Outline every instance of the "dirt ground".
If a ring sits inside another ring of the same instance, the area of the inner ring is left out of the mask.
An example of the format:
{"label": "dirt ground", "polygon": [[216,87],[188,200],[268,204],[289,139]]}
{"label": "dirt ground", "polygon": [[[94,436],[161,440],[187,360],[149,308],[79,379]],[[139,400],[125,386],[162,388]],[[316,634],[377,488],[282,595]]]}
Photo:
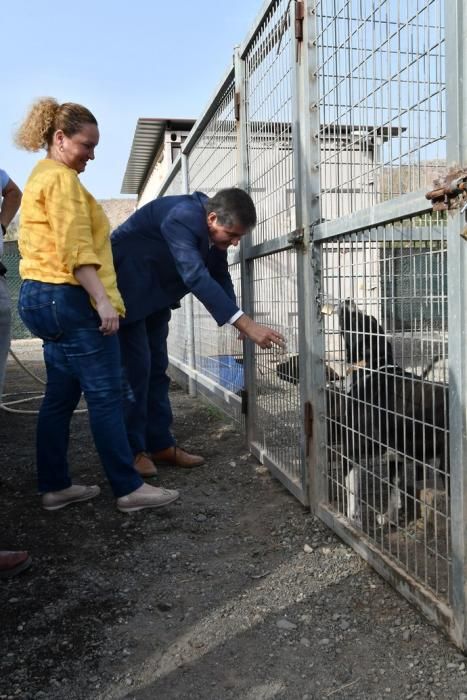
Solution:
{"label": "dirt ground", "polygon": [[[0,582],[0,699],[93,700],[279,700],[411,698],[453,698],[467,700],[465,657],[303,507],[250,456],[237,426],[227,421],[217,410],[174,387],[172,393],[176,437],[181,445],[206,457],[206,465],[192,471],[169,468],[161,470],[160,483],[180,489],[182,498],[168,509],[125,515],[117,511],[92,443],[85,413],[74,417],[70,457],[75,479],[102,486],[100,498],[55,512],[42,511],[35,491],[34,456],[35,416],[0,412],[0,437],[3,458],[0,474],[0,527],[2,548],[28,548],[34,560],[32,568],[17,578]],[[6,392],[36,389],[23,371],[10,364]]]}

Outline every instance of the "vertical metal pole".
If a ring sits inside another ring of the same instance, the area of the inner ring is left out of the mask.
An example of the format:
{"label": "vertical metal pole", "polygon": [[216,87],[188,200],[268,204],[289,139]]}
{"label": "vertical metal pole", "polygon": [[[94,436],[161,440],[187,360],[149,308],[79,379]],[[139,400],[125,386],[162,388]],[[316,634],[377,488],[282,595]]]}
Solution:
{"label": "vertical metal pole", "polygon": [[324,446],[324,370],[322,360],[324,353],[323,330],[319,296],[320,282],[321,245],[314,246],[312,235],[313,225],[320,221],[320,179],[319,175],[320,155],[318,134],[319,130],[319,109],[316,38],[316,4],[314,0],[304,0],[303,15],[303,39],[298,47],[296,70],[296,112],[294,122],[294,137],[296,177],[296,227],[304,231],[303,245],[297,252],[297,263],[299,318],[300,392],[304,428],[302,443],[302,454],[310,503],[313,512],[324,496],[325,451]]}
{"label": "vertical metal pole", "polygon": [[[185,306],[187,338],[187,363],[190,369],[195,369],[196,362],[195,347],[194,313],[193,306],[193,296],[190,292],[186,298]],[[182,191],[185,194],[189,194],[189,181],[188,156],[181,152],[181,159]],[[197,394],[196,382],[191,373],[188,378],[188,388],[189,396],[195,397]]]}
{"label": "vertical metal pole", "polygon": [[[452,601],[455,618],[455,637],[465,650],[467,646],[465,617],[467,597],[466,539],[465,535],[467,510],[467,425],[466,417],[467,345],[467,242],[459,236],[465,224],[465,217],[456,213],[448,218],[448,312],[450,455],[451,470],[450,485],[452,553]],[[447,164],[455,163],[467,167],[467,112],[465,105],[467,90],[465,83],[467,76],[467,32],[464,0],[451,0],[445,3],[446,70],[447,136]]]}
{"label": "vertical metal pole", "polygon": [[[235,47],[234,59],[235,71],[235,97],[238,101],[237,140],[237,148],[238,186],[249,192],[248,145],[247,116],[247,92],[245,62],[240,55],[239,48]],[[247,393],[245,425],[248,445],[252,442],[255,434],[256,392],[255,353],[254,344],[249,340],[243,340],[243,353],[245,386]],[[253,316],[254,312],[253,300],[254,296],[254,290],[251,260],[247,259],[248,250],[251,246],[250,236],[242,239],[240,251],[242,304],[242,308],[248,315]]]}

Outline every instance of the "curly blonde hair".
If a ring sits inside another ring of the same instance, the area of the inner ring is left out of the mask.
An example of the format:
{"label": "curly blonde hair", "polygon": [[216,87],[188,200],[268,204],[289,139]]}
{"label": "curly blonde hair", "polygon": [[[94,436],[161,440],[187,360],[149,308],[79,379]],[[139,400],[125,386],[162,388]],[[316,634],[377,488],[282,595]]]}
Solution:
{"label": "curly blonde hair", "polygon": [[47,149],[51,146],[54,133],[59,129],[63,131],[66,136],[70,137],[79,132],[85,124],[93,124],[97,125],[97,121],[92,113],[84,106],[71,102],[60,104],[53,97],[43,97],[34,102],[25,119],[15,134],[14,140],[17,146],[29,151],[37,151],[43,148]]}

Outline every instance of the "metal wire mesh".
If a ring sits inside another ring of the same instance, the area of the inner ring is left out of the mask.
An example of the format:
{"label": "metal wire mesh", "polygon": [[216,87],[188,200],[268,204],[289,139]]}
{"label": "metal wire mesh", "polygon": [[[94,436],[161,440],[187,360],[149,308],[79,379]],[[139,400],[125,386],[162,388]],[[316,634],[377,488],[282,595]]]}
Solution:
{"label": "metal wire mesh", "polygon": [[17,306],[20,287],[22,281],[19,272],[20,255],[18,249],[18,245],[17,241],[5,242],[2,260],[7,269],[7,274],[6,279],[11,296],[12,306],[12,315],[11,336],[12,340],[21,339],[32,338],[32,335],[22,322],[17,310]]}
{"label": "metal wire mesh", "polygon": [[294,54],[295,42],[290,14],[290,1],[278,0],[273,4],[245,54],[248,158],[250,192],[254,198],[258,213],[258,224],[252,235],[252,243],[260,243],[295,230],[295,187],[293,145],[292,137],[294,84]]}
{"label": "metal wire mesh", "polygon": [[322,303],[327,314],[325,325],[325,364],[340,377],[328,381],[326,389],[326,479],[331,507],[348,517],[379,549],[394,558],[403,568],[442,598],[449,599],[451,573],[449,491],[449,439],[447,353],[447,250],[445,220],[427,215],[352,234],[323,244]]}
{"label": "metal wire mesh", "polygon": [[[244,387],[243,356],[243,346],[238,337],[238,331],[228,324],[219,327],[205,308],[198,300],[194,299],[195,343],[196,369],[201,373],[227,391],[239,395]],[[241,305],[240,271],[240,263],[230,265],[230,272],[238,304]],[[237,421],[241,421],[240,404],[229,403],[226,407],[227,413]]]}
{"label": "metal wire mesh", "polygon": [[416,0],[317,0],[320,97],[320,120],[322,215],[324,219],[333,219],[429,184],[445,164],[445,131],[444,0],[421,2]]}
{"label": "metal wire mesh", "polygon": [[188,162],[190,191],[202,191],[211,196],[220,189],[235,186],[237,182],[237,130],[234,107],[235,85],[233,73],[231,78],[218,98],[218,103],[213,115],[205,127],[196,144],[189,154]]}
{"label": "metal wire mesh", "polygon": [[171,359],[176,359],[179,363],[188,364],[189,358],[188,336],[186,331],[187,327],[187,310],[186,305],[187,299],[185,298],[180,301],[180,308],[172,310],[171,319],[169,326],[169,334],[167,342],[168,352]]}
{"label": "metal wire mesh", "polygon": [[249,388],[252,392],[252,402],[255,407],[254,440],[271,460],[282,468],[291,480],[301,484],[302,478],[302,468],[300,454],[301,435],[300,406],[298,387],[298,377],[294,371],[294,357],[296,362],[298,347],[298,313],[296,257],[295,251],[289,250],[254,260],[254,316],[257,321],[276,328],[287,338],[287,352],[257,349],[255,355],[256,374],[254,386]]}
{"label": "metal wire mesh", "polygon": [[167,178],[162,185],[162,191],[158,194],[166,196],[170,196],[183,194],[185,191],[182,177],[181,164],[181,160],[179,157],[174,163],[170,172]]}
{"label": "metal wire mesh", "polygon": [[[358,546],[391,577],[408,585],[412,596],[453,603],[453,558],[450,534],[464,531],[462,513],[450,510],[448,367],[447,254],[446,221],[439,215],[414,216],[422,210],[416,197],[397,197],[430,185],[446,168],[444,0],[316,0],[305,2],[304,41],[295,38],[296,2],[271,0],[240,51],[241,60],[209,107],[188,151],[190,189],[211,193],[237,183],[238,160],[258,210],[258,223],[245,254],[244,302],[256,321],[277,327],[288,339],[287,352],[255,349],[253,367],[247,354],[250,447],[299,498],[306,499],[306,470],[319,494],[316,511],[347,540],[356,543],[355,529],[360,531]],[[232,396],[243,384],[241,348],[230,328],[219,330],[204,308],[194,301],[196,371],[209,383]],[[308,270],[283,236],[296,230],[295,190],[303,194],[298,200],[311,208],[309,218],[300,210],[299,221],[332,221],[318,227]],[[307,440],[300,418],[321,402],[324,389],[323,444],[310,443],[314,456],[325,465],[317,479],[314,465],[303,462]],[[185,337],[186,317],[183,310],[174,313],[170,347],[179,364],[188,362]],[[311,348],[311,358],[301,358],[307,385],[299,388],[298,338],[314,324],[321,309],[324,353],[320,337],[300,337],[300,346]],[[320,206],[309,201],[307,179],[300,176],[320,164]],[[235,115],[235,90],[245,97],[245,110]],[[237,126],[246,137],[246,151],[237,154]],[[319,127],[302,132],[319,107]],[[327,383],[321,387],[316,363],[322,361]],[[236,260],[232,268],[238,293],[241,270]],[[346,233],[325,239],[327,227]],[[238,403],[223,406],[238,418]],[[301,395],[311,404],[300,406]]]}

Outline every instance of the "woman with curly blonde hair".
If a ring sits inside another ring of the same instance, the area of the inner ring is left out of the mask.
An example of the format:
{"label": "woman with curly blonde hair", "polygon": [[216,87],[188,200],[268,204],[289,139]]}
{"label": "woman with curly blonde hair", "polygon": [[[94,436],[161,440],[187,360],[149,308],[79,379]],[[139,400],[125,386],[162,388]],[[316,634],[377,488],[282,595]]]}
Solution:
{"label": "woman with curly blonde hair", "polygon": [[37,435],[37,462],[39,490],[42,494],[42,505],[47,510],[56,510],[75,502],[88,500],[100,494],[99,487],[71,483],[67,458],[70,420],[83,391],[87,403],[90,423],[96,447],[121,511],[125,512],[166,505],[178,498],[178,492],[151,486],[143,482],[133,465],[133,456],[126,435],[122,408],[120,354],[116,334],[125,309],[117,287],[109,238],[109,223],[100,205],[79,181],[78,176],[93,157],[99,138],[98,122],[86,107],[73,103],[59,104],[54,98],[42,98],[35,102],[16,135],[16,144],[29,151],[46,150],[46,157],[35,165],[24,189],[20,219],[19,244],[21,255],[20,272],[23,280],[18,306],[22,320],[32,333],[42,339],[47,373],[47,385],[38,420]]}

